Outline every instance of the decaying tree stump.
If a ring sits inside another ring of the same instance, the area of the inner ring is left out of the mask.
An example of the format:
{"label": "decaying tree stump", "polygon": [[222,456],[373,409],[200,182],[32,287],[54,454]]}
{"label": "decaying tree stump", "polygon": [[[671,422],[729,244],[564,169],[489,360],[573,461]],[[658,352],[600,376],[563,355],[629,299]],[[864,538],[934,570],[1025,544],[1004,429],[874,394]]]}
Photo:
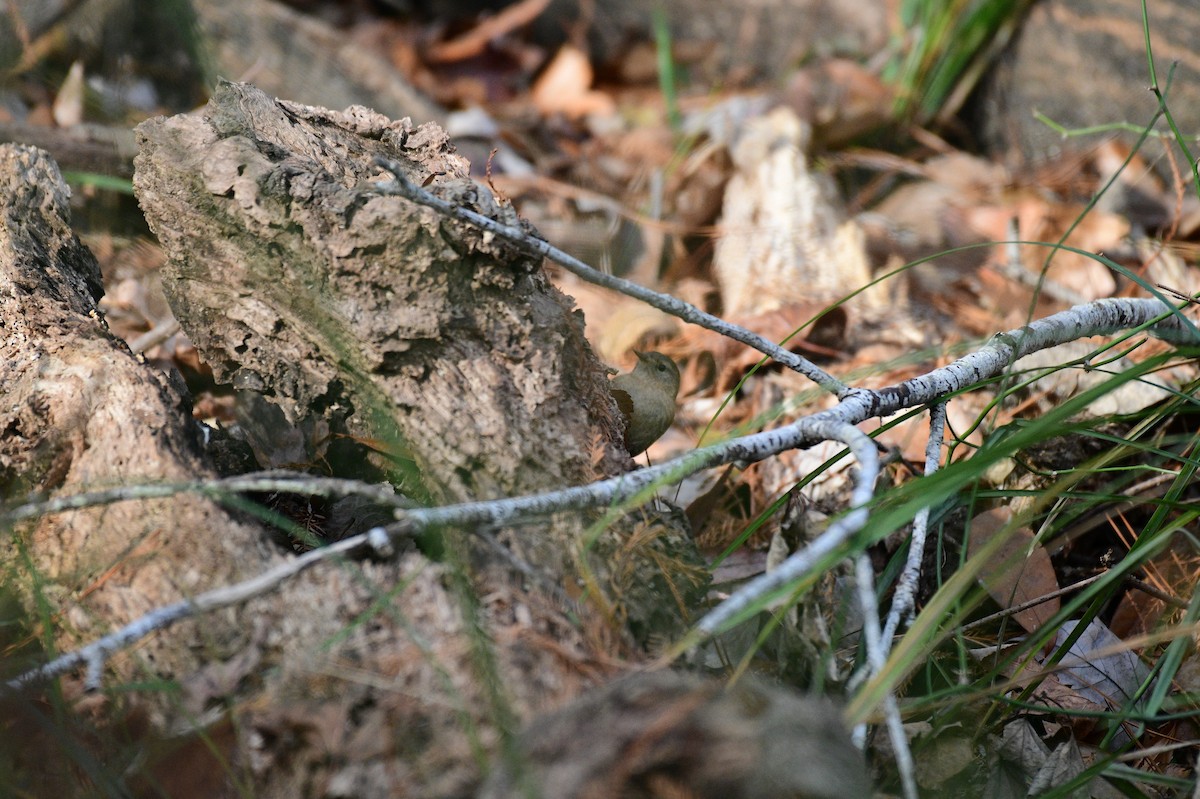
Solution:
{"label": "decaying tree stump", "polygon": [[[18,144],[0,147],[0,342],[0,497],[17,499],[29,491],[68,493],[148,482],[181,481],[215,476],[206,463],[180,387],[141,364],[107,328],[95,304],[103,293],[97,261],[69,228],[68,190],[54,162],[42,151]],[[90,639],[190,593],[252,576],[275,559],[258,527],[239,522],[210,500],[185,496],[174,499],[112,505],[51,516],[35,526],[28,543],[36,575],[26,580],[47,580],[49,595],[64,602],[63,645]],[[152,674],[191,674],[217,656],[246,647],[250,630],[242,614],[255,612],[249,608],[195,625],[182,625],[171,640],[153,638],[137,655]],[[126,678],[138,669],[126,660],[118,669]],[[86,601],[72,599],[87,590]]]}
{"label": "decaying tree stump", "polygon": [[180,322],[222,381],[270,395],[293,421],[314,410],[326,412],[356,438],[398,445],[416,463],[425,491],[440,501],[484,499],[585,482],[598,474],[592,456],[610,474],[619,468],[603,370],[583,339],[582,320],[531,259],[484,235],[398,198],[373,195],[365,181],[383,176],[370,160],[377,154],[411,165],[411,178],[454,200],[516,225],[518,216],[468,179],[467,167],[435,125],[413,128],[361,108],[334,112],[272,100],[248,85],[222,84],[204,115],[150,121],[141,126],[135,185],[148,220],[171,257],[163,284]]}
{"label": "decaying tree stump", "polygon": [[[444,569],[413,552],[394,563],[363,562],[301,575],[270,596],[172,628],[111,661],[105,686],[168,679],[182,690],[137,692],[129,701],[154,723],[135,751],[102,752],[119,775],[135,756],[182,745],[203,770],[256,784],[259,797],[322,796],[330,785],[353,786],[355,795],[455,796],[480,778],[479,763],[471,758],[469,729],[489,740],[499,712],[487,699],[487,682],[499,679],[522,717],[554,698],[573,695],[603,671],[588,663],[590,646],[553,606],[535,611],[544,633],[562,646],[555,653],[520,639],[511,594],[496,595],[488,632],[502,640],[493,675],[481,674],[459,603],[447,589]],[[34,492],[68,495],[95,488],[213,476],[180,391],[132,355],[106,328],[94,305],[101,292],[96,262],[69,229],[66,189],[52,161],[37,149],[16,146],[3,148],[3,213],[0,233],[0,316],[3,326],[0,480],[6,500]],[[210,500],[187,497],[126,503],[45,517],[23,535],[35,574],[6,547],[7,583],[30,595],[36,589],[51,606],[59,647],[75,647],[166,603],[262,573],[287,556],[257,525],[239,521]],[[41,737],[28,757],[49,796],[71,777],[73,742],[65,735]],[[161,741],[167,730],[191,729],[210,717],[214,702],[233,709],[235,735],[214,736],[225,746],[214,753],[194,736]],[[165,780],[176,763],[171,759],[151,780]],[[67,695],[78,695],[81,676],[68,681]],[[373,614],[361,615],[382,597],[391,597]],[[22,742],[5,734],[6,746]]]}
{"label": "decaying tree stump", "polygon": [[[302,575],[267,597],[172,628],[109,662],[106,687],[171,679],[181,690],[137,692],[123,715],[150,719],[133,751],[100,731],[101,753],[118,776],[137,758],[183,745],[196,770],[256,784],[258,796],[320,796],[331,783],[359,786],[363,795],[381,795],[401,784],[415,796],[453,795],[479,778],[462,725],[488,730],[493,722],[457,604],[444,587],[442,569],[414,553],[395,563],[360,563]],[[0,485],[7,500],[32,492],[71,495],[87,489],[213,476],[180,390],[142,363],[108,332],[94,304],[101,293],[97,263],[69,229],[66,188],[52,160],[34,148],[7,146],[0,150],[3,212],[0,223],[0,316],[3,320]],[[6,546],[6,585],[49,603],[60,648],[77,646],[169,602],[262,573],[286,556],[257,525],[240,521],[209,500],[182,495],[173,499],[123,503],[46,517],[22,533],[33,571]],[[78,745],[64,733],[27,739],[34,750],[13,757],[29,764],[34,793],[67,796]],[[215,735],[221,746],[213,751],[199,738],[163,739],[168,730],[193,730],[212,718],[214,704],[232,708],[234,735]],[[548,696],[577,692],[579,684],[542,662],[548,682],[518,682]],[[509,649],[523,665],[513,668],[502,653],[498,668],[514,676],[540,657],[519,646]],[[394,610],[360,619],[362,612],[391,591]],[[160,774],[150,769],[150,782],[166,780],[177,763],[168,758]],[[19,746],[24,739],[6,728],[4,746]],[[79,696],[80,679],[67,680],[67,696]],[[364,750],[355,735],[377,739]],[[371,675],[371,680],[346,679],[350,674]],[[417,728],[422,735],[391,734]]]}
{"label": "decaying tree stump", "polygon": [[[394,123],[360,108],[337,113],[270,100],[250,87],[225,84],[202,116],[151,121],[142,127],[136,182],[141,201],[173,264],[164,278],[175,312],[220,379],[269,395],[293,422],[317,414],[382,469],[408,458],[407,490],[438,502],[494,497],[577,483],[627,467],[602,370],[583,339],[581,319],[529,259],[475,231],[369,189],[374,152],[402,161],[446,196],[516,223],[515,213],[473,185],[439,130]],[[160,632],[136,651],[110,660],[105,685],[119,689],[139,679],[170,680],[181,691],[120,692],[149,722],[130,749],[96,747],[134,795],[193,795],[184,774],[206,775],[206,795],[233,795],[237,784],[259,797],[466,796],[478,789],[491,758],[506,749],[508,768],[490,783],[488,796],[526,796],[520,759],[534,761],[526,776],[549,790],[546,737],[502,747],[514,724],[602,682],[638,654],[608,616],[512,578],[503,559],[481,548],[466,572],[410,551],[391,561],[341,562],[314,568],[258,600]],[[140,362],[109,334],[94,306],[101,289],[95,262],[68,229],[65,188],[51,161],[35,149],[4,149],[0,263],[4,404],[0,411],[0,482],[6,498],[30,491],[72,495],[88,488],[212,475],[181,390]],[[50,603],[57,646],[73,647],[164,603],[257,574],[290,556],[261,529],[209,500],[187,496],[51,515],[19,531],[37,574],[13,558],[4,564],[21,591]],[[725,696],[703,681],[662,676],[620,691],[603,693],[577,707],[614,704],[614,720],[631,710],[629,722],[589,731],[617,771],[580,765],[578,791],[613,790],[631,797],[698,783],[720,754],[738,753],[728,770],[730,796],[753,795],[778,747],[835,746],[834,764],[858,760],[844,742],[827,742],[820,723],[754,727],[775,706],[825,719],[827,710],[756,689]],[[584,519],[564,516],[506,534],[535,565],[568,586]],[[673,613],[643,566],[626,561],[611,575]],[[23,751],[18,762],[63,763],[45,773],[70,776],[73,742],[63,735],[59,752]],[[855,795],[861,780],[815,789],[811,796]],[[811,784],[787,774],[810,764],[787,761],[777,784]],[[560,759],[589,758],[590,747],[566,747]],[[722,707],[740,709],[729,724],[718,723]],[[554,717],[566,730],[579,712]],[[63,788],[48,777],[43,794]]]}
{"label": "decaying tree stump", "polygon": [[[439,127],[430,124],[416,128],[358,107],[340,113],[271,99],[250,85],[224,83],[201,116],[180,116],[141,125],[135,182],[146,216],[170,257],[162,281],[180,323],[221,381],[268,395],[292,422],[311,414],[322,415],[332,429],[416,465],[400,483],[400,490],[438,502],[488,499],[581,484],[628,468],[605,372],[583,337],[583,316],[548,280],[539,263],[504,242],[397,197],[373,193],[369,180],[386,176],[371,162],[377,154],[410,166],[409,178],[453,201],[518,226],[516,212],[477,185]],[[584,527],[581,517],[565,514],[533,534],[509,535],[509,545],[558,585],[575,569]],[[646,626],[677,591],[659,584],[660,597],[645,591],[662,569],[647,560],[617,571],[625,608],[618,615]],[[696,564],[690,540],[660,534],[654,543],[668,559]],[[600,550],[621,546],[605,538]],[[379,455],[364,446],[360,459]]]}

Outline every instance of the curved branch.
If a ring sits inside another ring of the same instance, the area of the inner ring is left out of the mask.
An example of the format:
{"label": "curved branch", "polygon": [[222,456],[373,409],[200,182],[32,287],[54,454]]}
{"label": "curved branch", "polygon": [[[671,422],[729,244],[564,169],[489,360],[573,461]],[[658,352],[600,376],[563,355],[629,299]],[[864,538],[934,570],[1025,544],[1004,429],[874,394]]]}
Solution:
{"label": "curved branch", "polygon": [[[817,541],[790,557],[780,568],[746,584],[699,622],[689,640],[694,645],[710,637],[762,597],[795,579],[865,525],[878,464],[873,441],[852,426],[870,418],[925,404],[1002,373],[1013,360],[1034,351],[1082,337],[1153,325],[1153,334],[1175,341],[1196,341],[1173,307],[1151,299],[1100,300],[1064,311],[992,339],[978,351],[925,375],[876,391],[851,388],[838,405],[775,430],[761,432],[697,450],[660,465],[590,484],[534,495],[429,508],[396,508],[396,522],[312,551],[258,577],[159,609],[106,637],[7,682],[6,689],[12,691],[33,682],[58,676],[86,663],[93,678],[110,654],[184,618],[236,604],[261,594],[315,564],[364,548],[385,554],[389,542],[438,525],[503,524],[566,510],[613,505],[637,499],[642,492],[707,468],[732,462],[754,463],[787,450],[806,447],[827,439],[846,441],[863,469],[851,499],[852,510],[832,525]],[[44,511],[80,507],[83,494],[39,504],[29,504],[0,515],[0,522],[29,517],[37,506]],[[224,491],[232,485],[264,485],[262,475],[221,481]],[[136,498],[137,491],[92,493],[112,501]],[[278,490],[293,490],[307,481],[270,482]],[[322,481],[328,489],[349,490],[351,481]],[[378,499],[379,486],[363,486],[360,492]],[[183,484],[190,489],[211,492],[214,484]]]}
{"label": "curved branch", "polygon": [[382,193],[397,195],[489,232],[528,252],[548,259],[587,281],[633,297],[682,320],[708,329],[756,349],[814,381],[824,389],[843,399],[852,389],[808,360],[749,330],[721,319],[679,299],[599,271],[542,240],[534,238],[521,229],[509,226],[437,197],[408,180],[403,165],[383,157],[375,157],[374,163],[396,176],[393,181],[374,183],[374,189]]}

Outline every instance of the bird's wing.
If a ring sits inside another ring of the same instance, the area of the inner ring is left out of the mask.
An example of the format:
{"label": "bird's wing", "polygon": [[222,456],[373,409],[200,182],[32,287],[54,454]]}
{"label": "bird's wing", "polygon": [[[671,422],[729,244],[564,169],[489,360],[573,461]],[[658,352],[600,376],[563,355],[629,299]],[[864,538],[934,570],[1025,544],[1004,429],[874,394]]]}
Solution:
{"label": "bird's wing", "polygon": [[625,419],[627,424],[633,413],[634,405],[631,395],[626,391],[622,389],[610,386],[610,391],[617,404],[618,408]]}

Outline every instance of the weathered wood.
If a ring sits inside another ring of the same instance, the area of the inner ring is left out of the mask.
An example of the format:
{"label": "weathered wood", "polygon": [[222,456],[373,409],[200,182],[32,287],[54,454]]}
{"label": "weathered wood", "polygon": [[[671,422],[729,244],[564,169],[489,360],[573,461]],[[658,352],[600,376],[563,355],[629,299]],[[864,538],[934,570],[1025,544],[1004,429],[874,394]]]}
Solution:
{"label": "weathered wood", "polygon": [[83,171],[128,178],[133,177],[132,160],[137,151],[133,132],[127,127],[111,127],[82,124],[66,128],[8,122],[0,124],[0,141],[32,145],[49,152],[60,166],[67,170]]}
{"label": "weathered wood", "polygon": [[[316,14],[304,13],[279,0],[195,0],[190,4],[194,10],[198,29],[213,60],[217,75],[243,76],[268,93],[306,103],[334,107],[356,104],[366,105],[385,114],[405,114],[420,122],[443,120],[447,113],[409,84],[404,74],[385,55],[387,47],[370,41],[366,30],[349,31]],[[383,39],[387,34],[381,31],[377,35]]]}
{"label": "weathered wood", "polygon": [[[181,388],[137,359],[106,327],[96,303],[102,294],[98,264],[69,227],[68,190],[54,162],[43,151],[20,145],[0,145],[0,426],[0,497],[12,502],[30,492],[64,494],[137,483],[189,480],[210,476]],[[245,578],[271,561],[258,528],[241,524],[210,500],[184,496],[174,500],[119,504],[46,517],[29,532],[28,545],[35,571],[21,587],[44,580],[67,620],[58,639],[62,646],[89,640],[150,610],[206,588]],[[142,648],[136,661],[118,661],[117,672],[127,679],[147,671],[158,676],[193,673],[211,658],[197,650],[204,639],[236,651],[248,642],[240,610],[202,625],[183,624],[170,640],[155,638]],[[241,549],[241,558],[230,559],[219,542]]]}
{"label": "weathered wood", "polygon": [[635,674],[606,686],[537,721],[522,737],[519,750],[524,759],[524,784],[509,767],[494,772],[479,794],[480,799],[522,799],[531,784],[542,797],[692,797],[696,799],[753,799],[757,797],[792,797],[796,799],[865,799],[873,794],[864,761],[838,718],[837,708],[827,702],[799,696],[749,677],[727,689],[719,682],[672,672]]}
{"label": "weathered wood", "polygon": [[[481,235],[362,186],[373,151],[405,158],[458,200],[517,221],[470,182],[439,131],[391,123],[361,109],[337,114],[269,100],[248,87],[227,85],[202,120],[159,120],[145,127],[137,181],[142,203],[175,263],[167,279],[177,315],[222,377],[266,391],[295,419],[318,410],[359,438],[401,434],[429,492],[446,499],[490,496],[583,480],[598,470],[623,468],[605,375],[582,339],[581,321],[532,262]],[[504,730],[606,678],[623,658],[635,658],[624,627],[652,635],[687,615],[678,604],[702,577],[670,517],[650,514],[627,536],[615,525],[595,543],[589,586],[619,599],[566,609],[534,580],[519,585],[481,549],[470,574],[409,552],[394,561],[334,564],[316,568],[247,604],[170,629],[110,663],[107,685],[152,677],[179,685],[179,692],[130,692],[128,701],[152,722],[135,732],[92,736],[97,759],[127,774],[132,751],[114,746],[132,733],[145,754],[133,784],[177,785],[183,764],[208,776],[218,794],[240,782],[260,797],[468,796],[483,778],[478,755],[496,753]],[[0,478],[6,496],[25,489],[56,492],[212,474],[181,390],[145,366],[106,330],[94,304],[101,293],[96,263],[69,230],[65,189],[52,162],[36,149],[12,147],[1,161],[6,212],[0,222],[0,316],[5,327]],[[184,496],[47,517],[24,536],[38,575],[7,565],[50,603],[61,647],[94,638],[158,605],[260,573],[290,554],[210,501]],[[623,688],[601,692],[580,707],[608,708],[626,738],[654,744],[644,760],[612,760],[611,787],[646,764],[674,780],[680,768],[697,770],[679,785],[706,781],[710,764],[677,748],[703,734],[714,756],[736,746],[747,767],[729,773],[730,795],[753,795],[776,739],[797,743],[829,718],[778,693],[722,696],[714,685],[666,675],[640,683],[633,708]],[[579,585],[570,568],[581,554],[582,519],[561,518],[508,534],[509,542],[565,586]],[[234,708],[211,729],[167,738],[165,730],[189,729],[213,706]],[[589,746],[562,749],[562,767],[588,773]],[[755,706],[730,724],[715,723],[748,697]],[[46,773],[71,775],[70,745],[65,758]],[[798,708],[814,723],[779,725]],[[69,791],[70,777],[54,776],[54,791]],[[535,740],[533,770],[546,764]]]}
{"label": "weathered wood", "polygon": [[[412,551],[395,562],[333,565],[297,577],[269,596],[170,628],[109,661],[105,686],[164,681],[178,690],[127,691],[124,700],[136,722],[131,729],[92,706],[87,722],[38,721],[40,703],[5,699],[4,718],[26,717],[38,736],[0,737],[5,762],[38,763],[29,778],[49,795],[75,795],[79,752],[89,749],[114,781],[134,765],[133,756],[146,752],[141,778],[156,786],[177,780],[170,758],[155,767],[156,753],[184,746],[188,763],[231,790],[237,780],[262,797],[324,796],[329,785],[353,786],[352,795],[461,796],[481,777],[466,728],[494,743],[498,712],[485,687],[501,683],[514,713],[525,717],[545,703],[574,695],[599,674],[593,653],[620,649],[599,631],[585,637],[552,603],[518,595],[503,581],[492,582],[485,608],[489,634],[499,641],[491,671],[476,657],[472,628],[443,568]],[[57,495],[151,481],[195,479],[213,475],[178,387],[133,356],[106,328],[95,304],[101,292],[97,263],[68,227],[68,191],[51,159],[33,147],[0,147],[0,488],[6,502],[32,491]],[[46,604],[60,649],[92,640],[154,607],[264,572],[291,553],[272,544],[269,535],[206,499],[183,495],[167,500],[130,502],[45,517],[21,533],[28,562],[12,546],[3,548],[7,586]],[[236,708],[218,730],[165,738],[166,731],[190,730],[215,707]],[[536,646],[522,634],[531,619],[556,647]],[[83,674],[63,680],[67,696],[79,696]],[[35,664],[8,659],[4,675]],[[71,731],[96,725],[98,732],[77,741]],[[363,612],[386,595],[388,602],[364,619]]]}
{"label": "weathered wood", "polygon": [[440,128],[392,121],[362,108],[333,112],[270,99],[249,85],[223,83],[203,115],[154,120],[141,125],[135,185],[148,220],[170,256],[163,283],[181,325],[212,366],[218,379],[271,396],[292,420],[323,411],[335,427],[363,440],[398,446],[417,464],[424,490],[441,501],[492,498],[585,481],[620,468],[619,437],[602,367],[584,342],[581,317],[532,260],[478,232],[397,198],[374,195],[365,181],[381,176],[370,160],[377,153],[412,165],[411,177],[449,198],[517,225],[516,213],[473,183]]}

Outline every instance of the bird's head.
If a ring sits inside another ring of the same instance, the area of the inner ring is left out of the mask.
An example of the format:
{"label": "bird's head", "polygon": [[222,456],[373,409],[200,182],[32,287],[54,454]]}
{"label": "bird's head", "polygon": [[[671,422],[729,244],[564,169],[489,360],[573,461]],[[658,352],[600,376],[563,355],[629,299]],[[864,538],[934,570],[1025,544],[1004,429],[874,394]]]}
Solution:
{"label": "bird's head", "polygon": [[642,352],[634,350],[635,354],[639,360],[633,372],[634,376],[643,379],[648,380],[668,390],[673,398],[677,396],[680,385],[680,375],[678,367],[674,361],[664,354],[657,352]]}

